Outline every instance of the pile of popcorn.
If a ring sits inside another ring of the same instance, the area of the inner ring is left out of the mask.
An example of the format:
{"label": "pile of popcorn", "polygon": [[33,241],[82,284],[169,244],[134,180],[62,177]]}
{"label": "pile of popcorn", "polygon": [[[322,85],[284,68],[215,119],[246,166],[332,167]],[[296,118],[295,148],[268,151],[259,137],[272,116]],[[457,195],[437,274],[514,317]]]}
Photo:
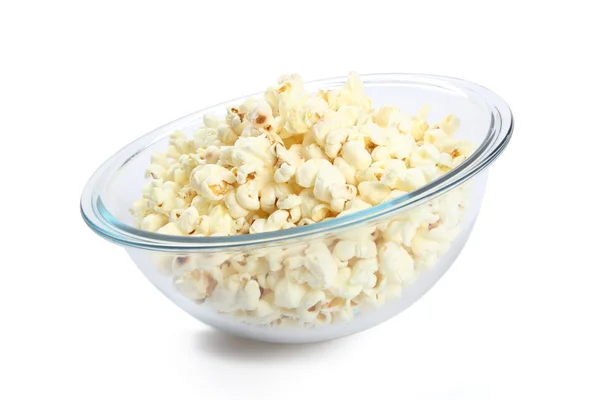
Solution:
{"label": "pile of popcorn", "polygon": [[[424,106],[415,117],[387,104],[375,110],[357,74],[351,73],[344,87],[311,94],[305,90],[302,79],[297,74],[281,76],[276,86],[268,88],[262,99],[248,99],[238,106],[229,108],[224,119],[208,114],[204,115],[204,125],[189,138],[179,131],[172,133],[166,152],[153,154],[146,174],[151,180],[143,190],[143,197],[133,204],[132,210],[138,229],[165,234],[203,236],[227,236],[280,230],[316,223],[366,209],[415,190],[454,168],[473,152],[473,147],[468,141],[454,138],[460,120],[451,114],[431,127],[426,120],[430,107]],[[219,312],[230,314],[250,323],[292,326],[304,326],[350,320],[358,312],[378,306],[401,292],[402,286],[411,283],[420,268],[433,266],[459,232],[461,219],[468,202],[468,189],[462,186],[376,226],[363,227],[312,242],[239,253],[219,253],[164,256],[161,263],[174,278],[175,287],[189,298],[210,304]]]}

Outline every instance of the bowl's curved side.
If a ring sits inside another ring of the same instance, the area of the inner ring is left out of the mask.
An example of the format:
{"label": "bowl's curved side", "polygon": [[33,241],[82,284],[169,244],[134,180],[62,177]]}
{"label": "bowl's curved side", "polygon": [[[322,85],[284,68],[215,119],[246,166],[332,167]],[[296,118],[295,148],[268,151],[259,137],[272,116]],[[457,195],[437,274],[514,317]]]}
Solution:
{"label": "bowl's curved side", "polygon": [[[232,315],[217,313],[210,304],[191,300],[182,294],[175,288],[174,279],[169,272],[173,255],[129,247],[127,251],[132,259],[154,286],[179,307],[198,320],[217,329],[227,332],[233,335],[259,341],[281,343],[306,343],[330,340],[358,333],[382,323],[408,308],[435,285],[455,261],[468,240],[476,220],[483,198],[487,177],[487,170],[472,180],[470,203],[462,220],[460,233],[453,240],[449,248],[432,267],[419,270],[414,282],[403,287],[401,295],[379,308],[357,314],[351,321],[334,323],[307,328],[286,328],[275,326],[252,325],[241,321]],[[236,253],[225,253],[216,255],[226,259]],[[182,258],[193,253],[181,253]],[[364,229],[364,226],[356,226],[356,230]]]}

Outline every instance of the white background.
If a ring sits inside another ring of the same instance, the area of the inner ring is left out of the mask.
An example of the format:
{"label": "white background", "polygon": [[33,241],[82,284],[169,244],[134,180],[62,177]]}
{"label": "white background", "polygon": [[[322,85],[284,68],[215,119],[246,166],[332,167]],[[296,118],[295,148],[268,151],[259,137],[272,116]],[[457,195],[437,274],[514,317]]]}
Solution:
{"label": "white background", "polygon": [[[2,250],[0,288],[0,398],[5,399],[223,399],[390,398],[415,399],[600,398],[600,279],[598,209],[600,122],[598,43],[598,19],[588,2],[479,1],[343,2],[324,1],[271,2],[230,0],[193,2],[110,2],[0,2],[0,86]],[[156,127],[200,108],[267,87],[283,72],[297,72],[308,80],[350,72],[421,72],[455,76],[480,83],[501,95],[512,107],[517,123],[513,141],[491,170],[488,192],[472,237],[454,266],[424,298],[389,322],[353,337],[326,343],[298,346],[259,344],[224,336],[196,321],[168,301],[138,271],[122,249],[95,236],[79,218],[79,196],[88,177],[103,160],[129,142]]]}

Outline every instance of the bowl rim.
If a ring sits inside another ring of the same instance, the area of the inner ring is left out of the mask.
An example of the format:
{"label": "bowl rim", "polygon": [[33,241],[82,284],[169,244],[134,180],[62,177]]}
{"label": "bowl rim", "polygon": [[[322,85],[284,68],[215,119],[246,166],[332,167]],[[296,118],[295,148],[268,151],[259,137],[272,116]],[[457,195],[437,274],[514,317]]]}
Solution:
{"label": "bowl rim", "polygon": [[[409,84],[448,90],[461,93],[469,98],[483,101],[490,113],[490,125],[484,139],[471,156],[447,173],[418,189],[381,204],[351,214],[304,226],[269,232],[231,236],[206,237],[198,236],[176,236],[143,231],[122,222],[111,214],[102,202],[101,191],[115,172],[149,146],[169,135],[178,126],[200,119],[203,114],[254,97],[262,95],[263,91],[243,96],[208,107],[177,119],[154,130],[128,144],[104,162],[89,179],[81,195],[80,210],[85,223],[96,233],[108,240],[124,246],[164,251],[217,251],[268,245],[276,243],[301,240],[318,235],[322,235],[372,221],[414,206],[444,193],[472,178],[489,166],[505,149],[512,136],[514,128],[514,120],[511,109],[503,99],[489,89],[475,83],[457,78],[438,75],[406,73],[377,73],[360,75],[364,86],[375,85]],[[347,76],[339,76],[306,82],[305,87],[309,90],[338,87],[346,83]]]}

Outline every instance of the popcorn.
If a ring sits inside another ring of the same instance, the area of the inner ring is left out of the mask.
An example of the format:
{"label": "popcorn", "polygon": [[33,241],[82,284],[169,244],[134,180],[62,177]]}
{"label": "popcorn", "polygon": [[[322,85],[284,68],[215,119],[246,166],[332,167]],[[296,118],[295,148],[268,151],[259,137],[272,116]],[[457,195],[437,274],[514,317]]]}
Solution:
{"label": "popcorn", "polygon": [[[204,149],[209,146],[217,142],[217,130],[213,128],[203,127],[194,132],[192,141],[193,145],[196,149]],[[167,150],[167,155],[173,158],[177,158],[182,154],[171,146]]]}
{"label": "popcorn", "polygon": [[333,285],[330,290],[333,295],[340,298],[347,299],[351,299],[355,297],[360,293],[362,289],[362,285],[351,284],[350,281],[352,273],[352,269],[347,267],[338,270]]}
{"label": "popcorn", "polygon": [[[169,258],[168,266],[171,272],[175,277],[179,277],[187,274],[197,269],[195,264],[195,257],[188,255],[180,255],[173,257]],[[165,259],[165,265],[167,262]]]}
{"label": "popcorn", "polygon": [[299,167],[296,173],[296,183],[301,186],[305,188],[310,188],[314,186],[318,174],[321,169],[326,168],[332,166],[331,162],[325,159],[318,158],[316,159],[309,159]]}
{"label": "popcorn", "polygon": [[314,222],[319,222],[327,218],[331,210],[331,209],[328,205],[324,204],[318,204],[311,210],[310,219]]}
{"label": "popcorn", "polygon": [[447,139],[451,137],[440,128],[435,126],[431,127],[425,131],[423,139],[424,143],[429,143],[434,145],[440,149],[440,144]]}
{"label": "popcorn", "polygon": [[334,249],[334,255],[341,261],[347,261],[355,257],[360,258],[372,258],[377,256],[377,248],[374,242],[368,239],[363,241],[346,240],[342,240],[337,243]]}
{"label": "popcorn", "polygon": [[265,100],[260,100],[251,105],[247,110],[247,114],[249,119],[252,124],[258,127],[267,127],[273,125],[273,119],[272,110],[269,104]]}
{"label": "popcorn", "polygon": [[332,201],[334,191],[339,196],[343,195],[345,184],[345,179],[342,173],[335,167],[329,163],[323,166],[318,172],[314,182],[314,190],[315,198],[321,201],[328,202]]}
{"label": "popcorn", "polygon": [[257,218],[251,225],[249,229],[249,233],[253,234],[254,233],[258,233],[265,232],[266,230],[266,226],[267,220],[263,218]]}
{"label": "popcorn", "polygon": [[288,132],[296,134],[306,133],[314,122],[314,117],[318,117],[319,112],[324,112],[327,107],[322,100],[311,98],[304,90],[302,79],[296,74],[280,76],[276,98],[278,98],[278,109],[279,115],[283,117],[286,122],[284,128]]}
{"label": "popcorn", "polygon": [[353,185],[357,185],[356,176],[356,169],[352,166],[344,159],[340,157],[336,157],[334,161],[334,165],[344,176],[345,181],[349,184]]}
{"label": "popcorn", "polygon": [[372,150],[371,154],[372,160],[375,162],[381,161],[388,160],[391,158],[389,149],[387,147],[383,146],[377,146]]}
{"label": "popcorn", "polygon": [[219,205],[213,208],[212,208],[208,215],[208,223],[210,234],[221,233],[228,235],[233,233],[233,229],[234,223],[233,217],[229,213],[226,207],[222,205]]}
{"label": "popcorn", "polygon": [[295,169],[301,165],[305,161],[301,154],[302,152],[302,145],[293,145],[288,149],[283,145],[278,143],[274,147],[274,152],[277,159],[277,164],[287,164]]}
{"label": "popcorn", "polygon": [[159,164],[150,164],[146,171],[146,178],[150,177],[154,179],[164,179],[166,174],[166,170],[164,166]]}
{"label": "popcorn", "polygon": [[276,204],[279,209],[287,210],[291,210],[291,209],[299,206],[302,204],[302,200],[300,196],[294,194],[290,194],[286,196],[279,199]]}
{"label": "popcorn", "polygon": [[151,164],[154,164],[159,165],[163,167],[167,167],[168,164],[167,155],[164,153],[159,152],[155,152],[151,154]]}
{"label": "popcorn", "polygon": [[185,233],[189,234],[194,232],[199,222],[200,217],[198,211],[195,207],[189,207],[183,212],[177,221],[176,224],[179,230]]}
{"label": "popcorn", "polygon": [[336,275],[337,268],[332,254],[324,243],[314,243],[306,250],[305,267],[309,273],[304,275],[304,277],[309,286],[316,288],[327,288],[332,285]]}
{"label": "popcorn", "polygon": [[[190,149],[189,143],[184,133],[180,131],[176,131],[170,135],[169,143],[172,155],[178,154],[182,154],[189,153]],[[177,157],[172,157],[175,158]]]}
{"label": "popcorn", "polygon": [[400,114],[400,110],[395,107],[387,105],[383,105],[373,116],[373,121],[382,127],[390,127],[398,124],[398,118],[397,118]]}
{"label": "popcorn", "polygon": [[284,258],[284,254],[283,250],[279,249],[270,249],[265,256],[265,260],[266,260],[270,271],[280,271],[283,266]]}
{"label": "popcorn", "polygon": [[357,170],[363,170],[369,167],[372,161],[371,156],[364,146],[364,142],[357,140],[353,140],[346,142],[343,146],[342,156],[345,161]]}
{"label": "popcorn", "polygon": [[[245,207],[241,206],[237,199],[236,192],[235,190],[228,190],[224,196],[224,202],[227,207],[232,218],[243,218],[247,216],[250,210]],[[240,195],[243,196],[243,193]]]}
{"label": "popcorn", "polygon": [[264,325],[269,324],[276,321],[280,319],[282,315],[278,307],[274,305],[274,296],[271,292],[271,294],[267,295],[260,299],[257,308],[254,312],[250,314],[250,321],[259,324]]}
{"label": "popcorn", "polygon": [[249,223],[244,217],[239,217],[241,218],[238,218],[234,221],[233,228],[237,234],[245,234],[249,233],[250,228],[250,224]]}
{"label": "popcorn", "polygon": [[153,182],[156,186],[151,188],[148,196],[154,206],[154,210],[158,213],[162,213],[167,214],[174,208],[176,199],[175,190],[178,185],[173,187],[167,183],[163,183],[162,180],[156,180]]}
{"label": "popcorn", "polygon": [[440,151],[432,144],[424,144],[424,145],[413,151],[410,156],[409,161],[411,167],[418,168],[433,166],[435,167],[439,160],[441,155]]}
{"label": "popcorn", "polygon": [[361,286],[361,291],[367,290],[373,288],[377,282],[377,278],[375,274],[379,269],[379,263],[376,257],[376,249],[374,258],[365,257],[356,261],[352,267],[352,274],[349,280],[350,284]]}
{"label": "popcorn", "polygon": [[[243,118],[245,117],[244,113],[240,113],[238,109],[234,107],[227,109],[226,122],[233,130],[239,136],[241,133],[248,124],[248,120]],[[215,134],[216,137],[216,131]]]}
{"label": "popcorn", "polygon": [[143,218],[141,224],[140,228],[147,231],[154,232],[158,230],[166,224],[168,219],[165,215],[161,214],[149,214]]}
{"label": "popcorn", "polygon": [[184,232],[180,230],[176,224],[172,222],[169,222],[157,230],[156,232],[161,234],[178,235],[184,235]]}
{"label": "popcorn", "polygon": [[416,145],[414,138],[410,134],[402,133],[397,129],[393,128],[383,128],[373,123],[369,123],[360,128],[363,133],[369,136],[371,140],[375,145],[387,147],[390,157],[401,159],[407,158]]}
{"label": "popcorn", "polygon": [[440,153],[437,163],[438,167],[440,168],[444,168],[444,172],[446,172],[452,168],[453,168],[453,159],[451,155],[446,153]]}
{"label": "popcorn", "polygon": [[300,303],[297,308],[297,314],[301,322],[307,323],[311,323],[315,322],[319,315],[320,309],[320,304],[326,300],[325,292],[318,290],[309,290],[303,297]]}
{"label": "popcorn", "polygon": [[284,271],[278,270],[280,271],[272,271],[267,273],[264,284],[262,285],[264,289],[269,290],[274,290],[278,282],[282,280],[285,276]]}
{"label": "popcorn", "polygon": [[212,204],[210,201],[205,198],[201,196],[198,195],[194,197],[193,198],[190,204],[190,205],[194,207],[198,210],[199,215],[207,215]]}
{"label": "popcorn", "polygon": [[273,183],[273,182],[266,185],[260,192],[260,208],[267,213],[271,213],[275,211],[276,207],[276,203],[278,199],[283,198],[287,196],[291,193],[289,186],[281,183]]}
{"label": "popcorn", "polygon": [[239,136],[236,133],[232,128],[232,127],[226,124],[219,124],[216,130],[215,138],[220,142],[225,145],[233,145]]}
{"label": "popcorn", "polygon": [[347,139],[349,135],[349,129],[340,128],[333,131],[328,134],[325,140],[325,146],[324,150],[327,156],[331,158],[335,158],[338,154],[342,148],[342,146]]}
{"label": "popcorn", "polygon": [[340,212],[338,215],[338,217],[344,216],[358,211],[364,210],[371,207],[371,204],[368,203],[357,198],[353,199],[347,203],[346,204],[344,211]]}
{"label": "popcorn", "polygon": [[[212,145],[207,147],[204,153],[204,161],[208,164],[216,164],[218,161],[220,156],[221,150],[219,147]],[[182,160],[179,164],[183,164]]]}
{"label": "popcorn", "polygon": [[388,242],[382,244],[379,250],[379,271],[388,283],[394,283],[401,284],[405,282],[410,282],[414,275],[414,263],[413,259],[405,249],[394,242]]}
{"label": "popcorn", "polygon": [[[457,117],[450,115],[430,126],[427,120],[429,107],[425,106],[414,116],[389,104],[374,110],[357,74],[351,73],[344,87],[312,94],[306,91],[302,80],[297,74],[285,75],[259,99],[249,99],[226,109],[223,117],[211,114],[202,115],[204,124],[189,139],[179,130],[170,136],[165,151],[152,153],[145,175],[150,181],[142,189],[142,198],[133,203],[131,210],[136,227],[146,231],[172,235],[223,236],[260,233],[305,226],[360,212],[410,193],[454,168],[474,152],[472,144],[455,136],[460,124]],[[402,289],[416,279],[420,269],[434,266],[460,232],[469,194],[468,187],[461,186],[443,195],[408,209],[375,225],[352,227],[307,243],[282,244],[216,253],[203,252],[173,256],[162,254],[155,257],[157,268],[173,277],[173,285],[187,298],[247,323],[285,327],[319,325],[350,321],[355,315],[381,306],[402,293]]]}
{"label": "popcorn", "polygon": [[372,181],[380,181],[383,176],[385,171],[383,167],[380,162],[376,162],[364,170],[356,172],[355,176],[357,182]]}
{"label": "popcorn", "polygon": [[326,153],[325,152],[318,144],[314,143],[310,143],[303,147],[302,152],[302,156],[306,159],[308,160],[313,159],[322,159],[327,160],[328,158]]}
{"label": "popcorn", "polygon": [[266,221],[264,227],[264,231],[270,231],[279,230],[283,229],[283,226],[287,221],[289,214],[286,210],[278,210],[273,212]]}
{"label": "popcorn", "polygon": [[383,183],[375,181],[363,181],[358,186],[358,190],[360,194],[362,200],[372,205],[377,205],[384,201],[390,194],[391,190],[388,186]]}
{"label": "popcorn", "polygon": [[437,241],[431,239],[424,234],[419,234],[419,230],[412,241],[411,246],[412,251],[414,256],[418,258],[420,265],[427,267],[431,267],[435,262],[440,254],[443,250],[443,245]]}
{"label": "popcorn", "polygon": [[211,201],[217,201],[222,199],[226,190],[228,189],[229,185],[234,183],[236,179],[232,172],[225,168],[219,165],[211,165],[197,166],[192,172],[190,178],[190,182],[193,188],[202,196]]}
{"label": "popcorn", "polygon": [[347,127],[355,126],[358,121],[359,115],[361,115],[361,109],[356,106],[351,106],[343,106],[338,109],[337,114],[339,118],[342,123],[342,126]]}
{"label": "popcorn", "polygon": [[236,169],[236,180],[238,184],[245,184],[250,180],[254,179],[258,171],[257,167],[254,165],[243,165]]}
{"label": "popcorn", "polygon": [[429,125],[426,120],[430,110],[430,106],[425,104],[418,112],[413,122],[413,126],[411,132],[412,135],[415,141],[421,141],[424,137],[425,132],[429,129]]}
{"label": "popcorn", "polygon": [[399,185],[398,182],[405,173],[404,171],[407,169],[404,161],[396,159],[390,159],[382,162],[381,166],[384,168],[380,181],[386,185],[391,188],[395,188]]}
{"label": "popcorn", "polygon": [[392,190],[389,196],[385,198],[384,202],[392,200],[409,193],[402,190]]}
{"label": "popcorn", "polygon": [[[136,227],[140,228],[143,218],[150,214],[154,213],[153,207],[153,203],[150,199],[146,198],[141,198],[143,199],[136,200],[131,207],[130,212],[133,216],[135,220]],[[144,188],[143,191],[148,193],[144,195],[146,196],[150,195],[149,194],[149,189]]]}
{"label": "popcorn", "polygon": [[219,311],[224,312],[231,312],[239,310],[255,310],[258,306],[260,295],[260,287],[257,281],[250,279],[242,274],[238,274],[227,279],[220,285],[216,287],[209,298],[210,303]]}
{"label": "popcorn", "polygon": [[392,241],[408,247],[412,246],[412,240],[420,226],[424,224],[429,225],[437,223],[440,217],[426,207],[421,206],[411,210],[411,212],[401,215],[393,221],[388,224],[383,232],[383,236],[385,240]]}
{"label": "popcorn", "polygon": [[285,277],[276,284],[274,289],[275,297],[274,301],[276,306],[291,309],[298,307],[303,298],[309,289],[304,285],[296,283]]}
{"label": "popcorn", "polygon": [[384,174],[381,180],[383,182],[389,187],[393,189],[397,189],[408,192],[419,188],[428,182],[422,169],[418,168],[403,169],[405,170],[398,169],[390,171]]}
{"label": "popcorn", "polygon": [[448,115],[437,124],[445,133],[449,135],[453,135],[458,129],[460,125],[460,121],[456,116],[452,115]]}
{"label": "popcorn", "polygon": [[297,223],[302,217],[302,210],[301,205],[297,205],[299,206],[292,207],[289,212],[290,212],[290,217],[289,221],[293,223]]}
{"label": "popcorn", "polygon": [[243,165],[255,165],[258,170],[265,165],[274,165],[276,158],[273,152],[268,151],[272,145],[271,140],[264,134],[254,137],[239,137],[233,146],[225,148],[222,152],[219,162],[226,166],[239,167]]}
{"label": "popcorn", "polygon": [[239,186],[235,191],[235,198],[240,206],[247,210],[256,210],[260,209],[261,205],[259,198],[259,191],[254,182],[251,181]]}
{"label": "popcorn", "polygon": [[296,168],[289,164],[284,162],[275,172],[274,174],[274,178],[275,182],[282,183],[288,182],[294,176],[296,172]]}
{"label": "popcorn", "polygon": [[372,108],[372,103],[369,97],[365,95],[363,86],[357,73],[350,73],[347,81],[344,87],[338,90],[330,91],[327,94],[327,102],[332,109],[338,109],[344,106],[353,105],[368,111]]}
{"label": "popcorn", "polygon": [[[212,273],[205,270],[193,269],[192,271],[175,279],[174,283],[177,288],[182,294],[191,299],[196,301],[203,300],[208,296],[210,296],[218,284],[218,281]],[[216,271],[220,271],[217,268]]]}
{"label": "popcorn", "polygon": [[219,126],[220,122],[217,116],[213,114],[204,114],[203,117],[203,122],[205,127],[210,128],[216,128]]}
{"label": "popcorn", "polygon": [[348,305],[349,300],[343,298],[337,297],[332,298],[326,298],[326,300],[321,306],[321,314],[319,317],[321,323],[331,323],[334,315],[339,312],[342,312]]}
{"label": "popcorn", "polygon": [[191,205],[193,200],[197,195],[194,189],[189,185],[185,185],[175,194],[176,200],[175,198],[176,207],[181,208],[186,208]]}
{"label": "popcorn", "polygon": [[472,154],[473,150],[473,146],[468,142],[464,140],[447,139],[439,142],[438,144],[440,151],[449,154],[454,158],[461,156],[468,156]]}

